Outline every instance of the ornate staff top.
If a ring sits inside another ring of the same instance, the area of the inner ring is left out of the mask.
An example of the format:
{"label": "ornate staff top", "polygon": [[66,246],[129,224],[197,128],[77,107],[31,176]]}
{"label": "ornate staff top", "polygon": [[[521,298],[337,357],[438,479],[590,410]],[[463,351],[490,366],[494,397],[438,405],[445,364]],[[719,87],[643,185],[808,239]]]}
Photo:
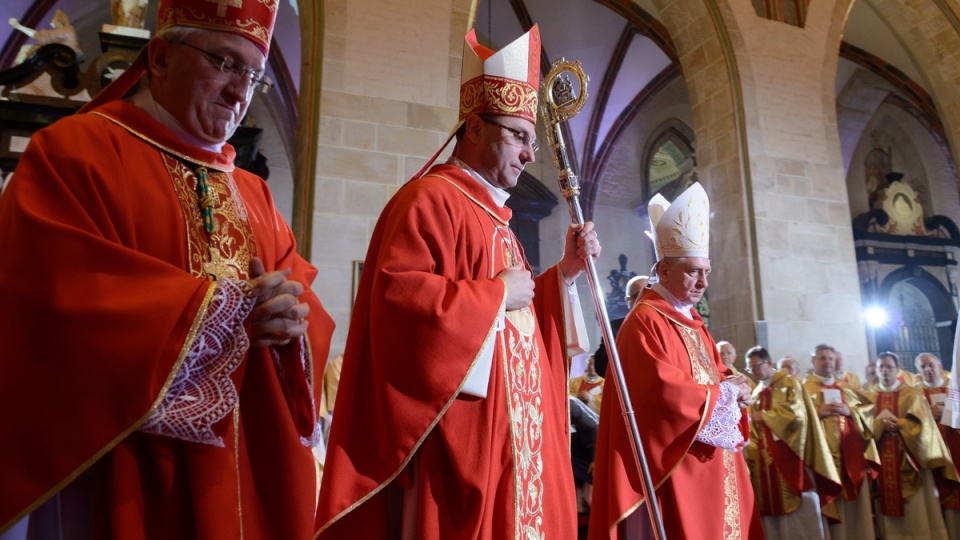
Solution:
{"label": "ornate staff top", "polygon": [[587,86],[589,78],[584,72],[579,61],[571,62],[561,58],[554,62],[542,85],[541,111],[546,123],[548,141],[553,150],[553,164],[560,172],[559,182],[562,194],[568,201],[573,197],[578,197],[580,190],[578,180],[571,167],[560,128],[561,124],[580,112],[588,99]]}

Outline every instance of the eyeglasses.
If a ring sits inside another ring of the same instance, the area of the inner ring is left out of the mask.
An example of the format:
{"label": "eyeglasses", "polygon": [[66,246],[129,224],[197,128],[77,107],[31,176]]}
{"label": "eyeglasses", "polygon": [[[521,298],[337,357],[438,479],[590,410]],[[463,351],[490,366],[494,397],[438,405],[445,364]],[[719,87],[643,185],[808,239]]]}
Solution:
{"label": "eyeglasses", "polygon": [[537,152],[540,148],[539,143],[536,139],[531,139],[521,131],[504,125],[492,120],[482,117],[480,117],[484,123],[502,128],[506,130],[512,134],[514,139],[519,146],[524,147],[528,145],[532,148],[533,152]]}
{"label": "eyeglasses", "polygon": [[244,81],[249,83],[248,94],[254,91],[266,94],[271,88],[273,84],[272,80],[259,71],[242,65],[238,65],[233,58],[220,56],[195,46],[184,41],[170,41],[170,43],[184,45],[201,53],[206,56],[209,61],[223,73],[231,74],[239,80]]}
{"label": "eyeglasses", "polygon": [[753,373],[759,369],[762,365],[769,363],[768,361],[763,361],[757,364],[749,364],[745,367],[745,371],[752,374]]}

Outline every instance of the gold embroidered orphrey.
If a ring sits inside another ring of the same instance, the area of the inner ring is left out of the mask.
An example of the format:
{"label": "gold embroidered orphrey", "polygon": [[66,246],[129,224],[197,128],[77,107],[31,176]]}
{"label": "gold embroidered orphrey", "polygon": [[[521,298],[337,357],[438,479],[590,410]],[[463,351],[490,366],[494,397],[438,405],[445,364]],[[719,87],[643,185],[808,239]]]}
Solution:
{"label": "gold embroidered orphrey", "polygon": [[193,276],[208,279],[247,279],[250,260],[258,254],[247,212],[231,174],[212,170],[208,171],[209,195],[213,201],[213,215],[216,225],[216,233],[207,236],[203,228],[203,220],[199,209],[196,188],[197,179],[195,174],[187,165],[170,155],[162,152],[163,160],[180,203],[185,225],[189,270]]}
{"label": "gold embroidered orphrey", "polygon": [[[715,363],[707,350],[702,336],[698,330],[687,327],[672,319],[668,318],[677,330],[682,339],[687,352],[691,366],[691,373],[695,381],[699,384],[719,384],[720,376]],[[724,478],[724,527],[723,540],[739,540],[743,537],[740,519],[740,511],[737,484],[735,456],[733,452],[725,449],[717,449],[722,456],[725,471]]]}
{"label": "gold embroidered orphrey", "polygon": [[[543,505],[543,460],[541,456],[543,436],[543,430],[541,353],[536,336],[536,321],[530,307],[517,310],[507,311],[505,317],[505,327],[499,338],[502,354],[507,406],[511,429],[512,451],[514,470],[515,504],[515,538],[542,539],[544,535],[542,528],[545,519]],[[500,259],[491,264],[491,271],[496,272],[498,265],[508,268],[518,263],[526,264],[518,248],[518,242],[509,227],[493,222],[495,229],[491,239],[494,255]]]}

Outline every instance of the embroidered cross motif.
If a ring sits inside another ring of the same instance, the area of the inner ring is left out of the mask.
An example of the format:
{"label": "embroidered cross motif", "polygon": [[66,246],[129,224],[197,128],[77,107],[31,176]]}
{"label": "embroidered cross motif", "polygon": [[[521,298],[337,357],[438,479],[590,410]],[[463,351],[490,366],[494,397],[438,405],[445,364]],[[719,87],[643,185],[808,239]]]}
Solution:
{"label": "embroidered cross motif", "polygon": [[216,280],[223,278],[234,280],[238,279],[238,273],[236,267],[232,264],[232,260],[222,258],[219,251],[212,246],[209,246],[209,262],[203,263],[202,267],[205,272]]}
{"label": "embroidered cross motif", "polygon": [[217,16],[222,17],[226,16],[226,9],[229,5],[231,7],[242,8],[243,0],[206,0],[207,2],[214,3],[218,4],[217,9]]}

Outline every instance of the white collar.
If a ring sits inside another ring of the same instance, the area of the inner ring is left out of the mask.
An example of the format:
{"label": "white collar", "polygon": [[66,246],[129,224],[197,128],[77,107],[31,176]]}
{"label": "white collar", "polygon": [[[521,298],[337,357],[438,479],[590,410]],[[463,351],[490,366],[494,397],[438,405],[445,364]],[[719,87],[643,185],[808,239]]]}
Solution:
{"label": "white collar", "polygon": [[682,302],[669,292],[660,282],[656,282],[649,287],[659,294],[663,299],[675,309],[681,313],[686,315],[693,320],[692,309],[694,305]]}
{"label": "white collar", "polygon": [[507,191],[492,184],[468,165],[454,156],[449,157],[447,164],[461,168],[463,170],[484,187],[486,188],[494,202],[502,209],[510,195]]}
{"label": "white collar", "polygon": [[945,382],[942,376],[935,382],[937,383],[933,384],[927,384],[925,380],[921,378],[921,384],[926,387],[929,388],[939,388],[943,386]]}
{"label": "white collar", "polygon": [[834,385],[836,382],[836,380],[834,376],[824,377],[814,373],[813,375],[818,378],[821,382],[821,383],[825,385],[830,386]]}
{"label": "white collar", "polygon": [[886,392],[896,391],[901,385],[901,381],[895,380],[894,384],[889,387],[884,386],[881,382],[878,381],[877,386],[881,391]]}

